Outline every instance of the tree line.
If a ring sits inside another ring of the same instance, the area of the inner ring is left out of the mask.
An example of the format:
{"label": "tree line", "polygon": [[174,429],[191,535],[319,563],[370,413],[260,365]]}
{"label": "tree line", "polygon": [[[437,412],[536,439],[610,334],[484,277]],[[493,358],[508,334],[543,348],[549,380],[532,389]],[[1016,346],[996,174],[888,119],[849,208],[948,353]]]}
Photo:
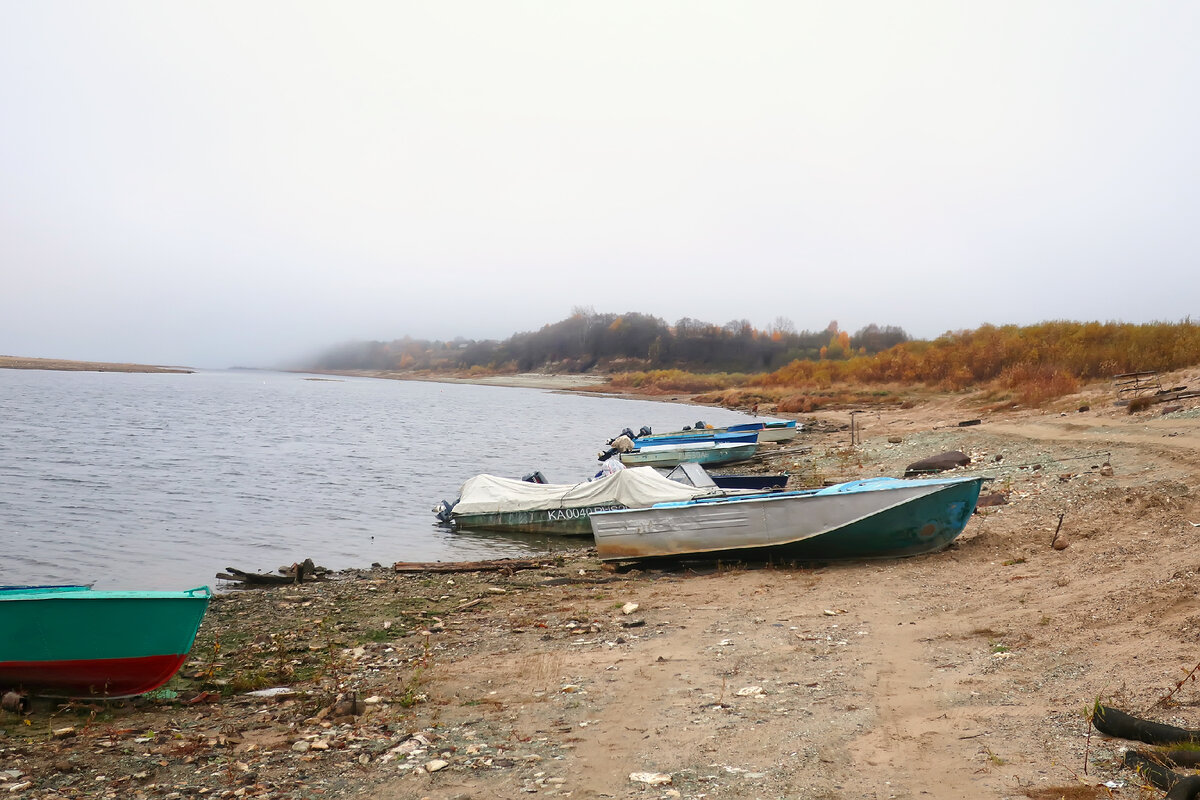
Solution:
{"label": "tree line", "polygon": [[871,324],[854,333],[841,331],[835,321],[821,331],[797,331],[789,319],[779,317],[765,330],[756,329],[748,320],[734,320],[721,325],[682,317],[672,325],[659,318],[634,311],[622,314],[598,313],[589,308],[575,308],[568,318],[544,326],[538,331],[517,333],[505,340],[478,340],[428,341],[407,337],[389,342],[352,342],[333,347],[318,356],[309,367],[329,371],[352,370],[395,371],[460,371],[525,372],[535,370],[562,372],[615,372],[656,369],[676,369],[700,372],[771,372],[798,360],[839,360],[882,352],[911,339],[900,327]]}

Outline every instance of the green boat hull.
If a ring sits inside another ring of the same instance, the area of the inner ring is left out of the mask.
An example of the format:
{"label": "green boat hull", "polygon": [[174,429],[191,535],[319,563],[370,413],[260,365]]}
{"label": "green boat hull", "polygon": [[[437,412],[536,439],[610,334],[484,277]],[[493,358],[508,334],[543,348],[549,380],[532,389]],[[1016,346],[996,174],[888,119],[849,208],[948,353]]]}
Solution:
{"label": "green boat hull", "polygon": [[94,591],[83,586],[0,590],[0,687],[61,696],[86,697],[90,696],[119,697],[137,695],[158,687],[171,678],[188,655],[212,594],[207,586],[182,592],[131,591]]}

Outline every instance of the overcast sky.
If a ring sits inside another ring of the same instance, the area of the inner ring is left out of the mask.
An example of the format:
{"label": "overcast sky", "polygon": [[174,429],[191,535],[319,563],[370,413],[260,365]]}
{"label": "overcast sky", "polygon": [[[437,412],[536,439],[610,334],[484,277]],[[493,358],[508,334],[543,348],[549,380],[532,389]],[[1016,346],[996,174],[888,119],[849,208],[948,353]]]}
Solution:
{"label": "overcast sky", "polygon": [[501,338],[568,317],[574,307],[766,326],[782,316],[801,329],[898,325],[920,339],[961,328],[1048,320],[1178,321],[1199,311],[1200,4],[1181,2],[620,2],[452,2],[219,2],[0,0],[0,354],[224,367],[273,365],[349,339]]}

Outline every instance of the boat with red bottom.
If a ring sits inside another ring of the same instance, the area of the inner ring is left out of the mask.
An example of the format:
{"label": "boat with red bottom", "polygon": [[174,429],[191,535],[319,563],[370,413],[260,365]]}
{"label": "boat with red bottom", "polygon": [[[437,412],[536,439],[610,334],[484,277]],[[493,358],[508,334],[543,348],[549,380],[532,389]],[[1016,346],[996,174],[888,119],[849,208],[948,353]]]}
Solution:
{"label": "boat with red bottom", "polygon": [[213,592],[206,586],[183,591],[103,591],[80,585],[0,587],[0,688],[53,696],[118,698],[139,695],[164,685],[179,669],[189,653]]}

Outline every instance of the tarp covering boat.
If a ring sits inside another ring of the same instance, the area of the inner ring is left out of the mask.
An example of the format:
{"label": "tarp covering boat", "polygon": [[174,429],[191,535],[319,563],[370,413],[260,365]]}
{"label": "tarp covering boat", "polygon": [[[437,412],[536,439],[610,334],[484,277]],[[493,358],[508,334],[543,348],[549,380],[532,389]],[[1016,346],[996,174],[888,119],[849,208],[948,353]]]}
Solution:
{"label": "tarp covering boat", "polygon": [[454,515],[531,511],[607,505],[640,508],[663,502],[677,502],[714,494],[713,487],[696,488],[667,479],[650,467],[638,467],[620,470],[604,478],[572,485],[552,484],[538,484],[486,474],[476,476],[466,481],[461,488],[460,498],[453,508]]}

